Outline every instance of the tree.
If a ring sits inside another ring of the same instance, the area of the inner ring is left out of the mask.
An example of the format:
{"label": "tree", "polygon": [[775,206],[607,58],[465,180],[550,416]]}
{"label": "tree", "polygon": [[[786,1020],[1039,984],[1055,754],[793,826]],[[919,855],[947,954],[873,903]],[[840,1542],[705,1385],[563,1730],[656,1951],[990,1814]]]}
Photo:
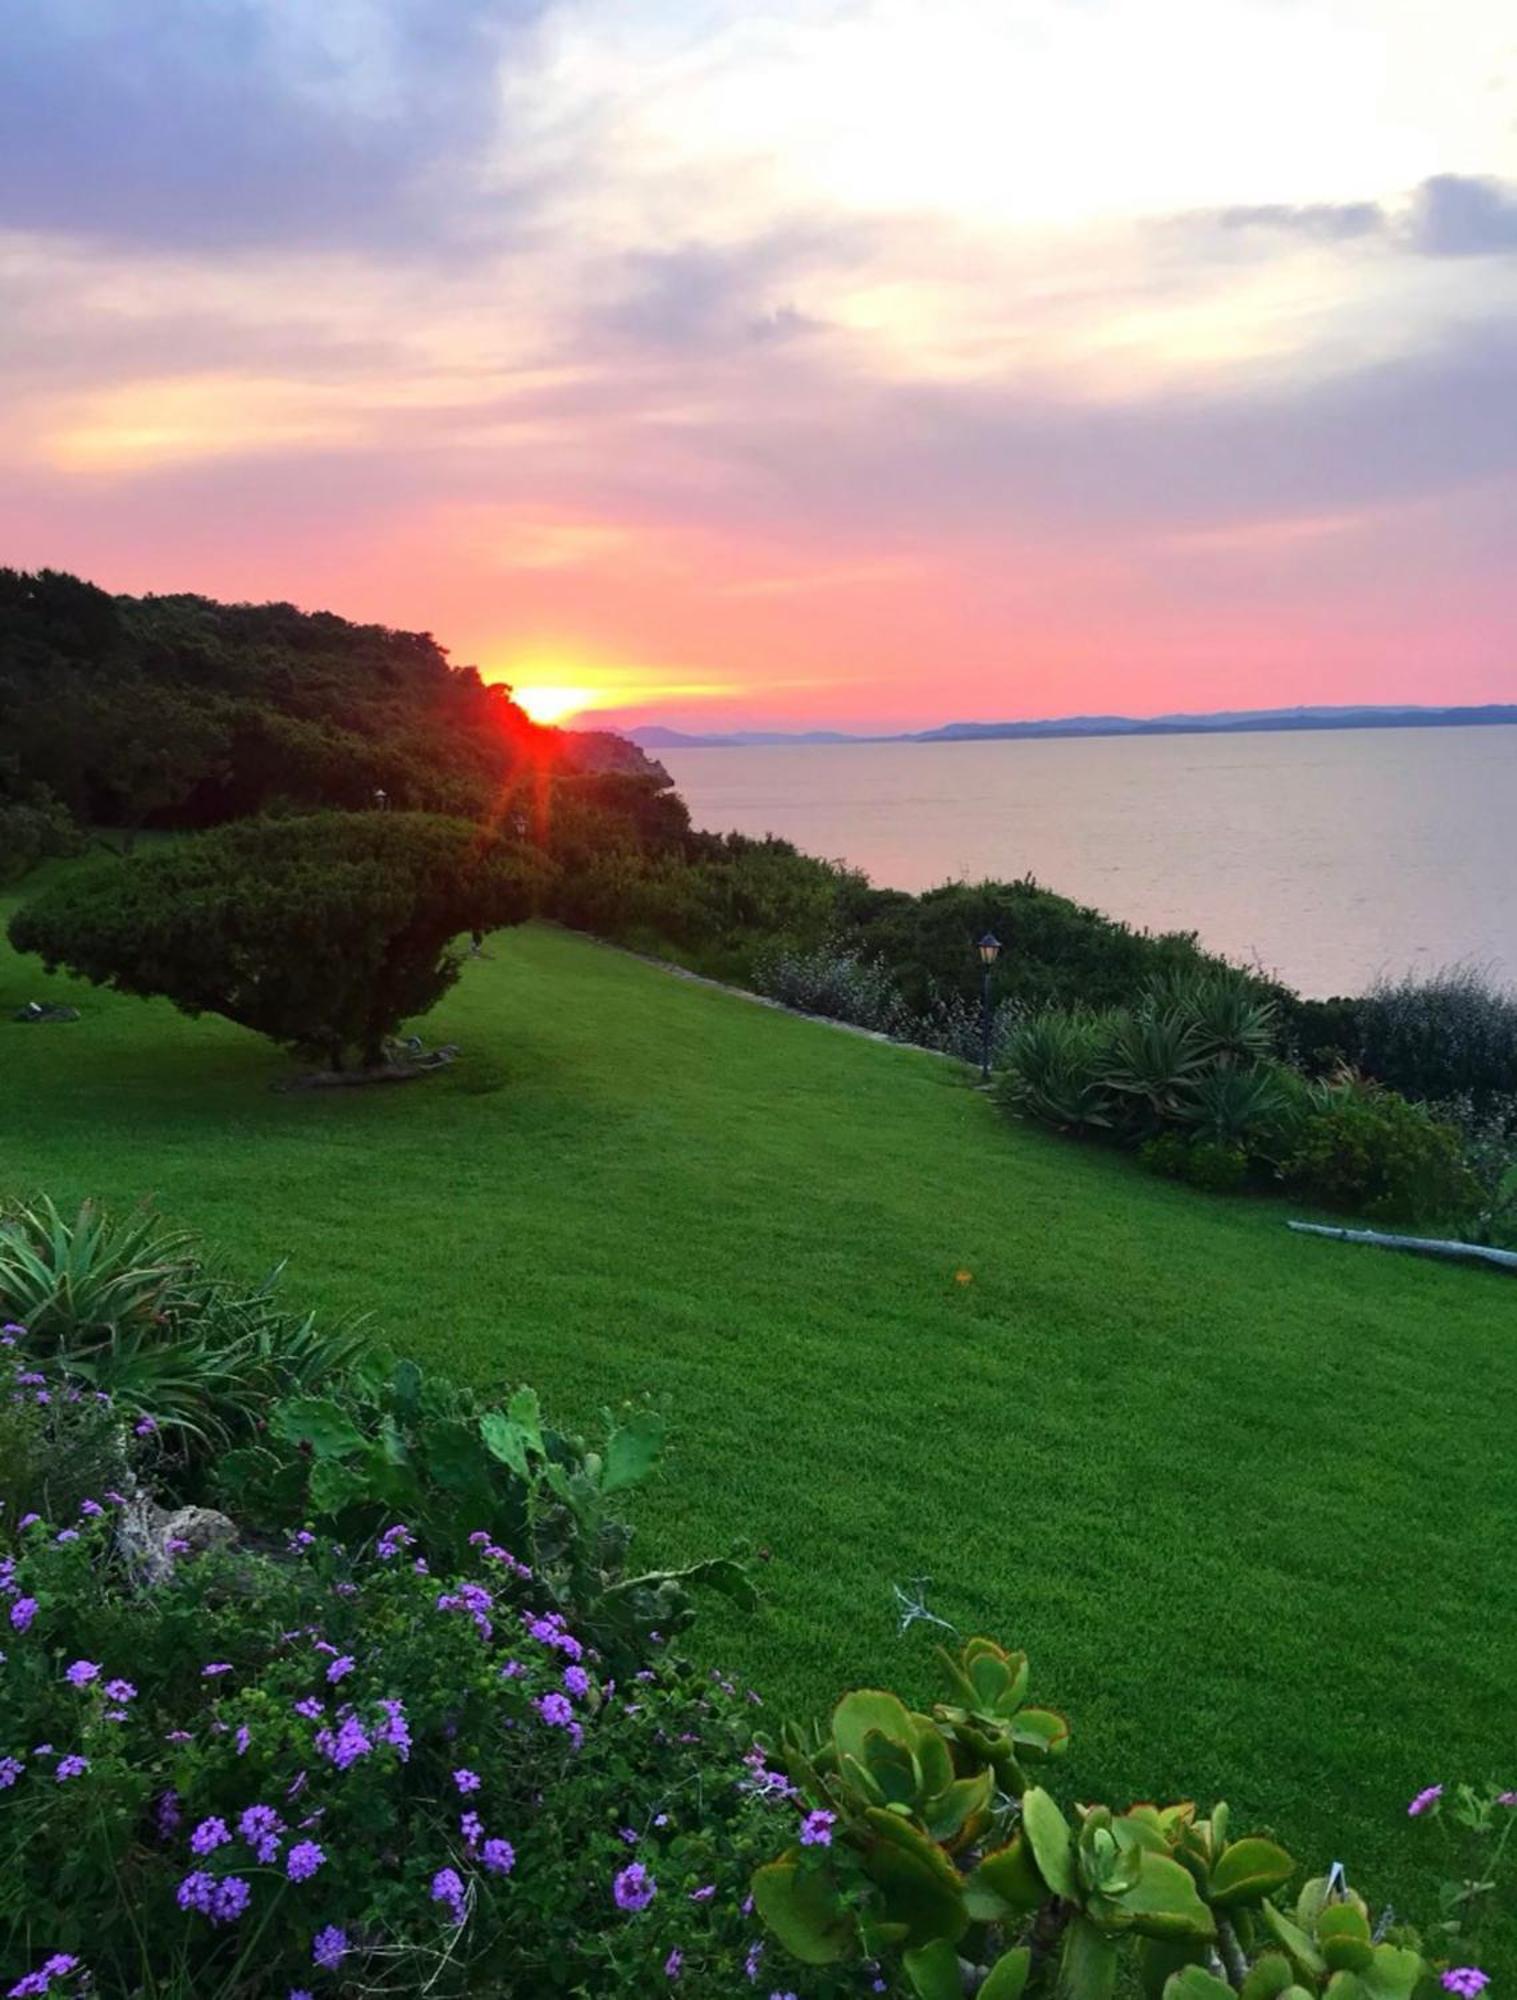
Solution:
{"label": "tree", "polygon": [[302,1054],[319,1053],[335,1069],[383,1065],[385,1041],[406,1021],[427,1012],[459,975],[458,936],[521,922],[536,909],[549,869],[531,849],[468,823],[431,814],[343,813],[248,821],[193,837],[151,858],[98,863],[59,882],[15,915],[8,931],[13,944],[94,983],[146,997],[165,996],[189,1016],[215,1012]]}

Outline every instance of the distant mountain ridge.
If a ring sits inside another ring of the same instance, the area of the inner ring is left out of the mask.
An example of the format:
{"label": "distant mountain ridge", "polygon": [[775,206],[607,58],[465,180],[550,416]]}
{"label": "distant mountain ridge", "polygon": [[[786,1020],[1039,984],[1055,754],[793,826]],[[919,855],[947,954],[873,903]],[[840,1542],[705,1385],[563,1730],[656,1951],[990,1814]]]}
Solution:
{"label": "distant mountain ridge", "polygon": [[663,749],[897,742],[918,743],[1104,736],[1139,736],[1381,728],[1517,725],[1517,703],[1455,707],[1407,706],[1305,706],[1273,710],[1225,711],[1207,714],[1176,713],[1147,718],[1102,715],[1006,722],[956,722],[925,731],[874,734],[831,731],[792,732],[756,730],[719,733],[685,732],[660,725],[637,726],[623,733],[644,749]]}

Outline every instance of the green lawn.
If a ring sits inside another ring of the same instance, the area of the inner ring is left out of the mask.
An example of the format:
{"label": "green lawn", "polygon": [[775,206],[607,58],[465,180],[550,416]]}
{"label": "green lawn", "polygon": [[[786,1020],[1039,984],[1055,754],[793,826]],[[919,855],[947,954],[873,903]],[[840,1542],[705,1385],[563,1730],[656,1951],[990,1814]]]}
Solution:
{"label": "green lawn", "polygon": [[1505,1279],[1289,1237],[1281,1207],[1201,1196],[1145,1177],[1128,1163],[1010,1126],[953,1065],[763,1010],[576,938],[538,928],[496,939],[429,1024],[467,1052],[453,1072],[400,1090],[271,1094],[285,1060],[235,1027],[67,985],[0,951],[0,1008],[69,993],[85,1011],[77,1026],[0,1026],[0,1190],[156,1202],[255,1269],[289,1255],[291,1295],[332,1309],[369,1308],[394,1343],[489,1386],[529,1378],[561,1416],[649,1389],[672,1402],[678,1448],[640,1518],[655,1550],[694,1553],[743,1537],[771,1552],[760,1619],[712,1616],[703,1641],[786,1703],[817,1707],[845,1683],[886,1679],[927,1694],[926,1636],[897,1637],[892,1585],[928,1576],[934,1610],[1032,1650],[1036,1691],[1073,1714],[1070,1785],[1084,1796],[1226,1791],[1245,1819],[1269,1820],[1315,1862],[1341,1858],[1376,1892],[1427,1905],[1431,1832],[1404,1819],[1409,1794],[1434,1779],[1504,1777],[1517,1668],[1516,1289]]}

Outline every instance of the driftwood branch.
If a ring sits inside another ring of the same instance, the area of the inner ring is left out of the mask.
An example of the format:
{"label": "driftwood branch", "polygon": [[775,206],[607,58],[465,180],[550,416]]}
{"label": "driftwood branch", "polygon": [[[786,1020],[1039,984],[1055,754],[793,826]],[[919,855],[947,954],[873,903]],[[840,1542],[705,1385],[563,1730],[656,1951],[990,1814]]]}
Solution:
{"label": "driftwood branch", "polygon": [[1286,1225],[1295,1232],[1454,1261],[1479,1262],[1517,1276],[1517,1253],[1455,1240],[1430,1239],[1312,1224],[1293,1220]]}

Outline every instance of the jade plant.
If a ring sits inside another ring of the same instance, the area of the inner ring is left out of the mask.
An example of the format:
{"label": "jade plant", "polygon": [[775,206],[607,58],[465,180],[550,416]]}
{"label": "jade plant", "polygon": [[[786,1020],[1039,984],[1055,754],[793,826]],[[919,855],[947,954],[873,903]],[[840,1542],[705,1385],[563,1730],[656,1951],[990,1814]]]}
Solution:
{"label": "jade plant", "polygon": [[1225,1804],[1201,1818],[1193,1804],[1062,1807],[1028,1770],[1054,1764],[1068,1748],[1069,1726],[1057,1711],[1029,1704],[1027,1658],[981,1638],[942,1658],[951,1697],[922,1714],[886,1691],[862,1690],[844,1695],[825,1730],[786,1727],[779,1749],[805,1814],[797,1844],[755,1872],[756,1908],[781,1946],[807,1965],[897,1959],[909,1990],[924,2000],[1012,2000],[1055,1993],[1063,2000],[1104,2000],[1135,1982],[1158,2000],[1406,2000],[1437,1982],[1411,1935],[1381,1938],[1339,1868],[1305,1886],[1288,1909],[1279,1900],[1299,1870],[1286,1850],[1262,1833],[1232,1837]]}

